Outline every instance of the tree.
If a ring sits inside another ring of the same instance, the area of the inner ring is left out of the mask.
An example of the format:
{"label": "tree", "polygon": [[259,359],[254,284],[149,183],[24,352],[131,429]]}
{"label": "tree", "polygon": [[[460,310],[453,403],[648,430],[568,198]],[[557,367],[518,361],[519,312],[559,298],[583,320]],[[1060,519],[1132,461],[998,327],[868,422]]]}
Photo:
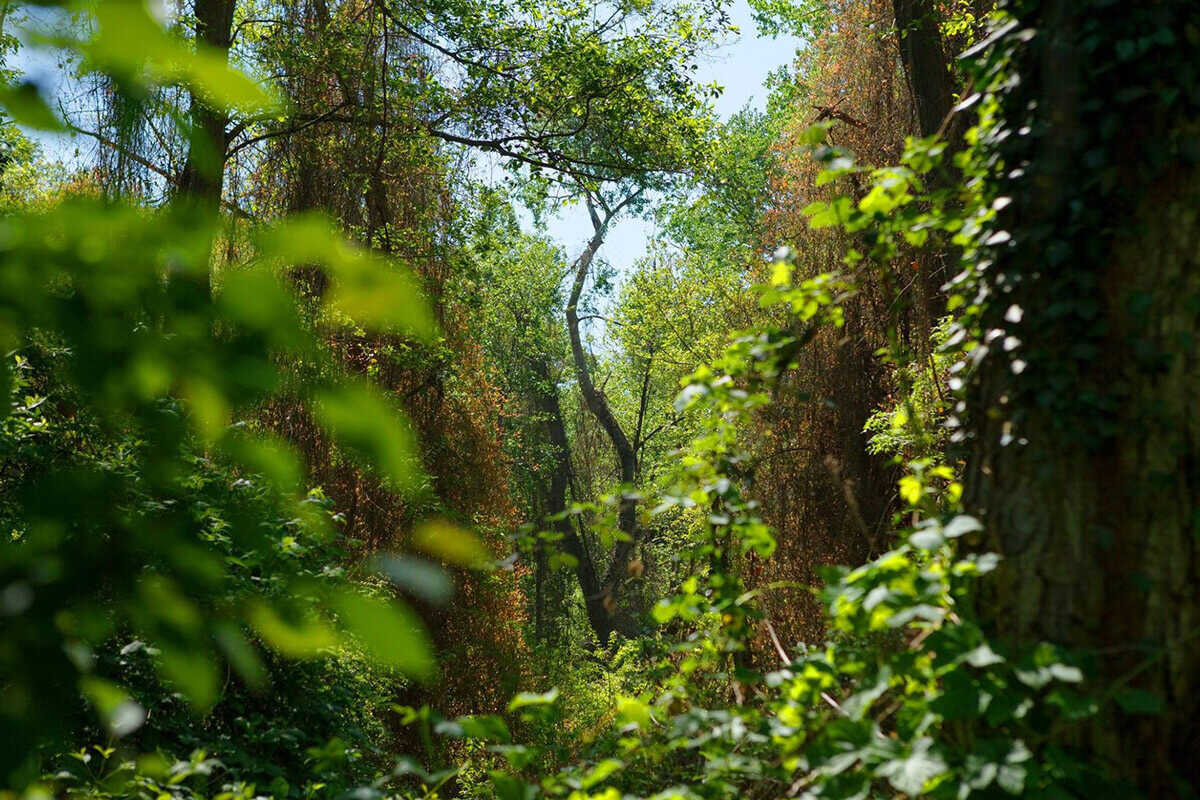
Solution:
{"label": "tree", "polygon": [[1200,473],[1197,469],[1200,317],[1200,155],[1195,144],[1200,126],[1200,6],[1187,0],[1130,5],[1093,0],[1022,0],[1010,3],[1000,28],[970,55],[985,117],[978,162],[992,171],[994,219],[981,238],[985,245],[972,261],[983,306],[977,323],[983,339],[970,354],[965,426],[957,436],[968,456],[965,503],[987,526],[986,545],[1006,558],[996,580],[978,601],[978,612],[1017,649],[1044,638],[1087,655],[1096,693],[1106,700],[1095,720],[1061,729],[1060,741],[1088,750],[1150,796],[1190,796],[1183,784],[1200,782],[1200,685],[1200,597],[1194,589],[1200,576]]}

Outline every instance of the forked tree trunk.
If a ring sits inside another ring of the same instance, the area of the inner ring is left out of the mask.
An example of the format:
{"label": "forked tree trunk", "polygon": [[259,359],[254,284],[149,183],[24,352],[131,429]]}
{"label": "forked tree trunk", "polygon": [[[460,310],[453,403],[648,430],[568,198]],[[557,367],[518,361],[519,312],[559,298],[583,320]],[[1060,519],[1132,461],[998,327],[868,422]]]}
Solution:
{"label": "forked tree trunk", "polygon": [[[617,460],[619,480],[626,489],[636,482],[638,467],[636,450],[613,413],[602,391],[593,382],[586,353],[583,346],[578,308],[592,263],[604,241],[610,222],[627,205],[637,199],[641,191],[626,196],[616,207],[604,207],[604,217],[600,215],[590,194],[585,197],[595,233],[575,263],[575,274],[566,310],[568,329],[576,375],[585,403],[612,443]],[[618,528],[623,537],[614,544],[608,566],[600,585],[599,600],[607,618],[602,627],[592,624],[602,642],[606,644],[612,631],[633,632],[631,621],[621,613],[618,601],[620,591],[628,577],[628,570],[637,542],[637,510],[635,501],[625,494],[618,502]]]}
{"label": "forked tree trunk", "polygon": [[[1200,132],[1199,98],[1164,102],[1157,88],[1200,75],[1197,53],[1178,32],[1200,27],[1200,4],[1182,1],[1148,4],[1140,10],[1108,3],[1048,0],[1022,3],[1019,30],[1039,31],[1030,42],[1001,38],[1000,47],[1015,47],[1012,72],[1021,79],[1000,97],[1008,137],[993,140],[1007,167],[999,192],[1012,200],[997,222],[1013,238],[993,248],[984,321],[992,345],[968,390],[969,469],[964,500],[985,522],[988,546],[1006,559],[979,599],[979,610],[999,637],[1024,647],[1045,640],[1091,655],[1092,689],[1108,699],[1095,719],[1063,730],[1062,743],[1084,749],[1151,796],[1180,797],[1180,781],[1200,786],[1200,169],[1183,156]],[[1170,30],[1177,44],[1113,70],[1099,71],[1130,35],[1147,36]],[[1162,714],[1129,713],[1111,698],[1130,689],[1144,690],[1163,700]],[[1124,95],[1135,100],[1120,108],[1113,100]]]}

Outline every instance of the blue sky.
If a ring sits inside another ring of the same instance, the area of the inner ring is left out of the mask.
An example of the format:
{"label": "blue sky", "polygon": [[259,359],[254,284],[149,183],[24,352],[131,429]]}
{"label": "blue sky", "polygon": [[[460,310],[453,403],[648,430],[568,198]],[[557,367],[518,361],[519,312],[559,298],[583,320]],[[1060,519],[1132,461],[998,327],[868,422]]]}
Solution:
{"label": "blue sky", "polygon": [[[763,85],[769,73],[784,65],[790,65],[801,42],[796,38],[782,35],[777,39],[758,36],[747,0],[735,0],[730,12],[733,23],[739,27],[740,35],[700,68],[697,79],[702,83],[718,82],[725,90],[715,104],[717,113],[724,119],[749,105],[760,110],[765,108],[767,93]],[[627,217],[620,220],[610,231],[600,255],[620,273],[626,271],[636,259],[644,254],[648,240],[653,233],[653,225],[640,219]],[[580,252],[593,231],[585,209],[577,206],[566,209],[562,215],[548,223],[548,231],[572,259]]]}

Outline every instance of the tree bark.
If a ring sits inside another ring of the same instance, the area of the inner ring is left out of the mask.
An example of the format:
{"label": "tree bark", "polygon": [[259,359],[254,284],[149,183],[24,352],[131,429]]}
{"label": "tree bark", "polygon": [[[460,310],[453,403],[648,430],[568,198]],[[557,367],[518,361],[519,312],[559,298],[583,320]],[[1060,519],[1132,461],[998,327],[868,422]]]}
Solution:
{"label": "tree bark", "polygon": [[548,491],[547,517],[559,517],[552,522],[553,531],[561,535],[562,549],[576,560],[575,572],[590,626],[602,643],[608,643],[615,628],[612,617],[605,605],[605,594],[593,560],[571,521],[563,516],[567,509],[567,499],[571,473],[569,440],[567,436],[557,389],[552,380],[549,369],[543,361],[534,364],[534,371],[541,384],[537,396],[538,409],[545,417],[555,463]]}
{"label": "tree bark", "polygon": [[585,198],[593,224],[594,234],[575,263],[575,275],[566,310],[569,334],[576,375],[585,403],[604,431],[612,444],[617,458],[619,479],[623,489],[618,511],[618,528],[622,536],[615,542],[608,568],[601,583],[601,599],[609,619],[609,630],[631,628],[626,624],[617,622],[617,605],[620,589],[628,575],[628,569],[637,541],[637,503],[624,492],[635,484],[638,468],[637,453],[609,406],[605,397],[592,381],[586,352],[583,347],[578,314],[578,306],[594,257],[603,243],[610,222],[618,212],[641,193],[636,193],[627,197],[614,208],[605,208],[602,219],[590,195]]}
{"label": "tree bark", "polygon": [[938,23],[939,15],[932,0],[893,0],[900,55],[916,110],[920,135],[924,138],[938,133],[950,116],[955,88]]}
{"label": "tree bark", "polygon": [[[227,113],[198,95],[192,94],[190,110],[191,127],[189,148],[179,182],[179,194],[205,214],[216,215],[220,209],[230,119]],[[194,0],[196,46],[206,48],[227,61],[233,38],[233,22],[236,0]]]}
{"label": "tree bark", "polygon": [[[1200,474],[1200,170],[1181,156],[1180,144],[1200,136],[1200,108],[1135,91],[1176,74],[1200,75],[1195,52],[1185,43],[1146,62],[1101,74],[1092,59],[1114,51],[1130,30],[1183,30],[1200,24],[1200,9],[1191,2],[1164,2],[1144,11],[1071,0],[1023,3],[1018,30],[1038,32],[1028,43],[1013,44],[1011,71],[1021,79],[1001,94],[1004,131],[991,136],[1005,165],[1022,165],[997,179],[998,195],[1012,199],[995,224],[1012,238],[987,253],[983,330],[995,331],[968,388],[966,439],[970,444],[964,500],[987,527],[985,546],[1005,557],[997,575],[985,582],[978,610],[994,633],[1020,650],[1045,640],[1083,653],[1091,666],[1091,689],[1105,700],[1097,717],[1063,732],[1061,743],[1080,748],[1150,796],[1181,797],[1180,784],[1200,785]],[[1164,701],[1162,714],[1129,713],[1111,698],[1131,689],[1147,691]],[[1092,100],[1099,93],[1143,98],[1124,109]]]}

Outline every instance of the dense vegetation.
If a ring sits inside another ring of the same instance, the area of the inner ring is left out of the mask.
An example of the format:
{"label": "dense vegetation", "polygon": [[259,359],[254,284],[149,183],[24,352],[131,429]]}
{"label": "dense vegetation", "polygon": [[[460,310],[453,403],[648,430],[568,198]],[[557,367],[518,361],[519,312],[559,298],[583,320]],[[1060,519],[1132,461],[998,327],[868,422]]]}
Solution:
{"label": "dense vegetation", "polygon": [[[1200,787],[1200,7],[1192,0],[826,0],[752,0],[761,31],[800,39],[795,61],[772,74],[768,104],[720,119],[696,69],[734,34],[728,3],[685,0],[296,0],[8,2],[0,2],[0,385],[0,520],[0,797],[7,798],[678,798],[1196,798]],[[634,216],[655,232],[634,263],[609,263],[604,246]],[[587,216],[585,240],[557,241],[551,221],[565,206]]]}

